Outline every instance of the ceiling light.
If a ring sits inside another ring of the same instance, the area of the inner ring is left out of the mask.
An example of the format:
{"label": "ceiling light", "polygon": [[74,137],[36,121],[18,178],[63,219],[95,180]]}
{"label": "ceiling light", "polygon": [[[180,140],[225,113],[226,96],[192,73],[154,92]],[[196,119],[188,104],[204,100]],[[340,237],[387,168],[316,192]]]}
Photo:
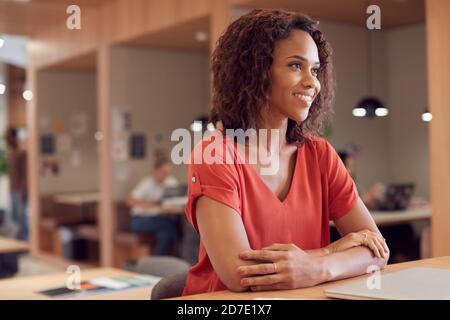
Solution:
{"label": "ceiling light", "polygon": [[23,93],[23,98],[27,101],[31,101],[33,97],[33,94],[31,90],[25,90]]}
{"label": "ceiling light", "polygon": [[431,113],[431,111],[430,113],[427,107],[424,112],[421,116],[422,121],[426,122],[430,122],[431,121],[433,117]]}
{"label": "ceiling light", "polygon": [[214,131],[215,129],[215,127],[213,123],[208,123],[207,126],[207,130],[210,131]]}
{"label": "ceiling light", "polygon": [[367,111],[365,110],[367,109],[361,108],[354,108],[352,111],[353,116],[358,117],[362,117],[366,116]]}
{"label": "ceiling light", "polygon": [[196,132],[201,132],[202,130],[202,122],[200,121],[194,121],[191,125],[190,127],[191,131]]}
{"label": "ceiling light", "polygon": [[[352,114],[357,117],[365,117],[370,118],[387,116],[389,113],[389,111],[378,98],[373,95],[372,80],[373,67],[372,54],[372,39],[371,32],[367,30],[366,34],[367,48],[367,92],[372,95],[367,95],[362,98],[356,107],[352,110]],[[362,111],[364,108],[365,112]]]}
{"label": "ceiling light", "polygon": [[200,31],[195,34],[195,39],[199,42],[206,42],[208,39],[208,34],[205,32]]}
{"label": "ceiling light", "polygon": [[6,87],[4,84],[0,84],[0,95],[3,95],[5,93]]}
{"label": "ceiling light", "polygon": [[380,107],[375,109],[375,115],[379,117],[383,117],[388,115],[389,114],[389,110],[387,108],[383,107]]}

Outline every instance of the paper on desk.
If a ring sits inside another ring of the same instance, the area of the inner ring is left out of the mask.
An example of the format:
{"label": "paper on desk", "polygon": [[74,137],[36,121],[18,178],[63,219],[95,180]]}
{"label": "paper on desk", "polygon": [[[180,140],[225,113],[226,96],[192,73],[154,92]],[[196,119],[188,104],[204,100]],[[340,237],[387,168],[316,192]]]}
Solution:
{"label": "paper on desk", "polygon": [[131,287],[136,287],[156,284],[161,278],[156,276],[148,275],[137,275],[139,276],[127,277],[120,277],[116,278],[102,277],[94,278],[89,282],[94,285],[111,289],[118,290],[125,289]]}
{"label": "paper on desk", "polygon": [[106,277],[99,277],[94,279],[90,280],[90,283],[95,285],[98,286],[112,289],[117,290],[128,288],[130,284],[122,282]]}

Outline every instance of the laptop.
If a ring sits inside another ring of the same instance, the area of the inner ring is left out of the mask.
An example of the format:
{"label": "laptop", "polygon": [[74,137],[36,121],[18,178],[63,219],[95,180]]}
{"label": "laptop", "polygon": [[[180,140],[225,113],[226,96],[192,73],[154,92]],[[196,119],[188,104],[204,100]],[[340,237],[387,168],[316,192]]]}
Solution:
{"label": "laptop", "polygon": [[188,185],[186,184],[180,184],[180,185],[173,187],[168,187],[164,189],[164,192],[161,201],[163,207],[182,207],[186,204],[187,200]]}
{"label": "laptop", "polygon": [[[400,271],[381,275],[379,282],[379,287],[375,287],[376,281],[370,281],[371,278],[350,283],[325,290],[325,296],[332,298],[355,300],[377,300],[381,299],[386,300],[450,300],[450,269],[422,268],[410,268]],[[371,277],[376,276],[373,273]]]}
{"label": "laptop", "polygon": [[188,187],[188,185],[186,184],[179,184],[181,185],[170,187],[165,187],[164,190],[162,197],[162,199],[165,199],[177,197],[182,197],[187,195]]}
{"label": "laptop", "polygon": [[378,210],[386,211],[403,210],[407,209],[413,195],[416,186],[412,183],[405,183],[403,184],[391,184],[387,186],[386,192],[382,201],[378,205]]}

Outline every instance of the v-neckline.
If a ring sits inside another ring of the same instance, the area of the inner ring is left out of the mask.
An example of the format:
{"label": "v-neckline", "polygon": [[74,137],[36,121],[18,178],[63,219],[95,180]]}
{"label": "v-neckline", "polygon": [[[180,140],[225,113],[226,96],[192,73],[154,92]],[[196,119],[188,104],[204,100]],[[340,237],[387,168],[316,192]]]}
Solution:
{"label": "v-neckline", "polygon": [[278,196],[266,183],[262,178],[261,176],[251,164],[247,163],[245,163],[256,176],[259,181],[269,193],[271,193],[276,200],[277,200],[279,204],[283,205],[286,204],[286,203],[290,196],[293,188],[294,182],[296,178],[298,167],[299,153],[299,149],[300,149],[297,145],[297,148],[295,152],[295,159],[294,168],[288,191],[285,196],[283,200],[281,200]]}

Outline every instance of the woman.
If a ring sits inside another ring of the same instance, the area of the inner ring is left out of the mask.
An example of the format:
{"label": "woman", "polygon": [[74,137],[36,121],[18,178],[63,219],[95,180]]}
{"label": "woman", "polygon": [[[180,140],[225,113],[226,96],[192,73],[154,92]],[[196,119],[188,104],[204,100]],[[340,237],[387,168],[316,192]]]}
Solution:
{"label": "woman", "polygon": [[[316,133],[320,128],[321,120],[330,113],[333,94],[330,48],[313,21],[300,14],[276,10],[254,10],[232,23],[219,40],[212,59],[213,83],[213,105],[211,120],[221,128],[222,139],[204,139],[193,151],[194,158],[213,143],[221,145],[215,149],[214,159],[223,157],[223,163],[195,162],[188,165],[189,191],[186,215],[201,236],[199,261],[188,273],[184,295],[228,289],[233,291],[289,289],[313,286],[323,282],[364,274],[370,265],[385,266],[388,259],[388,249],[368,211],[358,196],[354,183],[333,148],[324,140],[307,133]],[[257,145],[245,143],[245,155],[239,143],[223,134],[226,129],[244,129],[265,129],[279,134],[279,141],[267,141],[259,138]],[[260,160],[253,164],[247,164],[246,155],[261,152],[261,145],[276,145],[278,150],[273,156],[280,163],[275,174],[260,175],[264,166]],[[329,243],[329,220],[333,220],[343,238],[333,244]],[[228,155],[236,161],[229,164]]]}

